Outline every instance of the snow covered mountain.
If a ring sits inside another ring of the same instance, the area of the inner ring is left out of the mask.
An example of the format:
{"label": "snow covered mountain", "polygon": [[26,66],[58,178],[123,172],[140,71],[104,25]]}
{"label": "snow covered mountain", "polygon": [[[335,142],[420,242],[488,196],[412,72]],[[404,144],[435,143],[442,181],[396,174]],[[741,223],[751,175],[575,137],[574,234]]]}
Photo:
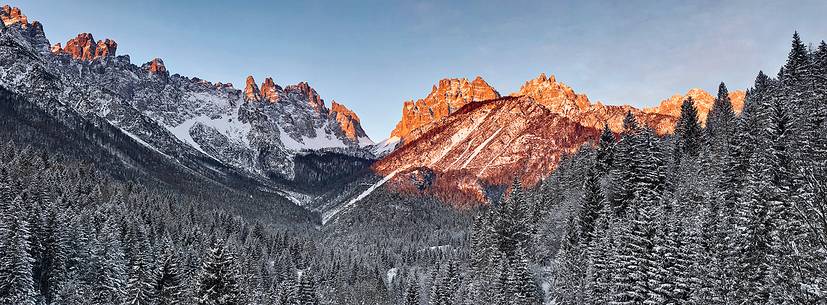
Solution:
{"label": "snow covered mountain", "polygon": [[498,99],[469,103],[442,120],[433,124],[429,130],[374,164],[373,169],[384,176],[394,175],[400,177],[390,184],[403,191],[432,190],[438,196],[452,203],[483,202],[486,198],[486,187],[496,185],[506,185],[519,176],[526,184],[534,184],[550,173],[565,154],[574,152],[584,143],[591,139],[596,139],[600,133],[599,129],[587,127],[547,109],[529,97],[506,97]]}
{"label": "snow covered mountain", "polygon": [[[675,95],[654,108],[640,109],[627,105],[617,106],[591,102],[585,94],[578,93],[552,76],[541,75],[528,81],[516,92],[504,99],[479,76],[472,83],[464,79],[442,79],[423,100],[404,102],[402,118],[388,140],[377,145],[377,154],[388,154],[372,168],[380,175],[402,177],[388,183],[402,190],[414,191],[427,189],[450,202],[461,203],[486,200],[486,188],[508,184],[513,178],[520,178],[526,185],[533,185],[551,173],[564,155],[572,153],[597,136],[606,123],[615,134],[621,132],[623,119],[630,111],[639,121],[661,135],[671,134],[680,114],[680,103],[688,97],[692,97],[699,113],[699,118],[703,123],[716,98],[701,89],[692,89],[685,95]],[[744,91],[733,91],[729,96],[737,112],[743,107]]]}
{"label": "snow covered mountain", "polygon": [[366,158],[374,157],[366,147],[373,144],[362,129],[358,116],[343,105],[334,102],[330,110],[316,91],[306,83],[281,87],[268,77],[259,89],[251,76],[243,90],[234,88],[232,84],[216,83],[169,73],[160,58],[139,66],[132,63],[128,55],[116,55],[117,43],[110,39],[96,41],[90,33],[82,33],[63,44],[50,45],[39,22],[30,23],[19,9],[6,6],[0,12],[3,24],[0,40],[0,85],[20,95],[40,100],[46,97],[62,101],[72,101],[68,106],[88,117],[100,117],[147,146],[173,159],[195,156],[215,161],[261,179],[292,180],[295,176],[295,157],[312,152],[328,152]]}

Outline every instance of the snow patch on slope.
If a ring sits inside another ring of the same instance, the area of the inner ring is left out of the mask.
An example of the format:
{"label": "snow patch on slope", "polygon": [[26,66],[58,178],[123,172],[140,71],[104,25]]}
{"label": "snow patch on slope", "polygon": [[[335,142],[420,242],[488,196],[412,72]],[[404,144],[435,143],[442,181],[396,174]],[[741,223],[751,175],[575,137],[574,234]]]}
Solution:
{"label": "snow patch on slope", "polygon": [[463,141],[475,130],[481,125],[484,119],[475,121],[472,126],[467,126],[461,129],[450,137],[450,143],[443,148],[440,154],[437,158],[432,159],[428,164],[432,166],[447,156],[450,151],[459,143]]}
{"label": "snow patch on slope", "polygon": [[322,218],[322,225],[326,224],[329,221],[337,214],[341,211],[349,207],[368,196],[379,187],[391,179],[397,174],[403,170],[401,169],[397,169],[386,176],[379,181],[372,185],[366,190],[356,197],[352,199],[347,203],[341,206],[331,210],[325,213]]}
{"label": "snow patch on slope", "polygon": [[109,123],[119,129],[121,132],[130,137],[140,144],[153,150],[157,152],[166,157],[171,159],[172,157],[166,154],[159,150],[155,147],[141,139],[136,135],[131,133],[109,121]]}
{"label": "snow patch on slope", "polygon": [[494,139],[503,129],[503,127],[502,127],[497,130],[497,131],[487,138],[484,142],[477,146],[473,152],[463,164],[461,168],[465,169],[470,162],[488,145],[490,141]]}
{"label": "snow patch on slope", "polygon": [[309,150],[316,150],[326,148],[344,148],[348,147],[342,140],[333,135],[327,133],[324,128],[316,128],[315,131],[316,137],[311,138],[304,136],[299,140],[292,137],[280,126],[278,126],[280,134],[280,139],[286,148],[294,151]]}
{"label": "snow patch on slope", "polygon": [[200,146],[199,144],[195,142],[190,133],[191,127],[198,121],[199,117],[195,117],[187,120],[175,127],[165,126],[168,130],[180,140],[188,144],[192,147],[201,152],[209,156]]}
{"label": "snow patch on slope", "polygon": [[371,151],[375,156],[380,157],[384,156],[394,151],[398,145],[401,139],[399,137],[393,136],[378,143],[374,145],[371,149]]}
{"label": "snow patch on slope", "polygon": [[250,125],[244,123],[233,116],[226,115],[216,118],[212,118],[205,116],[200,116],[188,119],[177,126],[172,127],[164,125],[168,130],[180,140],[188,144],[197,150],[209,156],[192,137],[190,131],[193,126],[197,123],[213,128],[220,133],[226,136],[230,140],[242,144],[247,147],[251,147],[247,136],[250,132]]}

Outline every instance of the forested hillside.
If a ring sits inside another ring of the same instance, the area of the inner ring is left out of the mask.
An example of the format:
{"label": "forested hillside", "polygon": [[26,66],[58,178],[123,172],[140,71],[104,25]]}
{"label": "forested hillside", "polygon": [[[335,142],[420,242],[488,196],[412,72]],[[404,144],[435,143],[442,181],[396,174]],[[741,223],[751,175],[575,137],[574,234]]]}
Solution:
{"label": "forested hillside", "polygon": [[744,111],[736,117],[728,100],[726,87],[722,84],[705,128],[701,128],[691,99],[684,101],[675,135],[661,140],[628,117],[618,140],[606,132],[596,148],[581,152],[585,161],[566,164],[582,172],[579,191],[568,198],[572,204],[559,207],[571,209],[560,251],[550,265],[552,292],[550,298],[559,304],[824,304],[827,292],[827,149],[825,118],[827,110],[827,45],[823,42],[814,50],[807,48],[796,34],[786,63],[774,79],[759,72],[753,88],[748,91]]}
{"label": "forested hillside", "polygon": [[[577,153],[564,156],[556,170],[536,187],[522,188],[518,171],[508,191],[478,207],[454,208],[424,192],[400,192],[381,186],[325,224],[288,218],[303,207],[273,205],[269,198],[205,187],[183,191],[172,184],[115,174],[108,164],[137,164],[105,154],[107,163],[72,154],[75,148],[53,148],[38,142],[74,144],[42,122],[60,122],[14,97],[4,98],[6,118],[26,118],[2,124],[4,140],[0,146],[0,304],[107,304],[199,304],[210,305],[257,304],[297,305],[316,304],[514,304],[825,304],[827,290],[827,43],[808,49],[796,34],[786,63],[774,78],[760,71],[739,115],[734,112],[726,86],[722,83],[706,122],[701,122],[692,99],[684,100],[674,134],[662,137],[628,113],[619,134],[605,126],[598,142],[585,144]],[[320,154],[302,156],[308,160],[300,180],[315,187],[330,187],[350,175],[356,175],[367,160],[333,158]],[[129,151],[133,140],[80,134],[74,139],[96,143],[83,149],[127,146],[116,151]],[[353,169],[330,179],[329,165]]]}

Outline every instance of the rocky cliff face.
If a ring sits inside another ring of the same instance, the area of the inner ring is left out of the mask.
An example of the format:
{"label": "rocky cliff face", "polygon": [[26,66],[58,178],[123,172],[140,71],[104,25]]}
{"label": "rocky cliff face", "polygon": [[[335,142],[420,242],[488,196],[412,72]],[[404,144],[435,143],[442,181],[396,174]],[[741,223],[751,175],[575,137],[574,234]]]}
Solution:
{"label": "rocky cliff face", "polygon": [[[507,97],[499,99],[470,103],[434,125],[427,131],[376,163],[372,169],[385,176],[395,172],[397,178],[392,185],[409,190],[423,189],[424,184],[439,196],[454,203],[481,201],[485,199],[484,189],[488,185],[508,184],[513,178],[520,177],[525,184],[532,185],[550,173],[558,163],[562,155],[573,152],[590,139],[596,139],[601,130],[585,126],[551,111],[528,97]],[[423,183],[419,177],[431,177]]]}
{"label": "rocky cliff face", "polygon": [[116,54],[117,44],[110,39],[96,41],[90,33],[83,33],[68,41],[65,47],[56,46],[50,51],[41,27],[28,23],[19,10],[4,7],[0,14],[5,26],[0,32],[0,85],[34,100],[58,100],[85,116],[101,118],[153,149],[173,159],[196,158],[208,163],[216,162],[261,179],[290,179],[295,176],[294,158],[309,151],[329,151],[363,157],[371,156],[363,146],[372,143],[359,126],[357,117],[342,106],[334,113],[328,110],[319,94],[305,82],[282,89],[269,78],[262,86],[263,94],[250,76],[244,90],[235,89],[231,84],[216,83],[169,73],[163,61],[157,58],[140,66],[131,63],[129,56]]}
{"label": "rocky cliff face", "polygon": [[[716,97],[701,89],[695,88],[689,90],[686,94],[682,95],[678,94],[674,95],[669,98],[662,101],[658,106],[650,108],[644,108],[643,111],[647,113],[653,113],[665,115],[673,117],[679,117],[681,106],[684,100],[691,97],[695,106],[698,110],[698,117],[700,122],[705,125],[708,114],[711,109]],[[745,91],[741,90],[737,90],[729,93],[729,97],[732,105],[736,113],[740,113],[744,105],[745,95]]]}
{"label": "rocky cliff face", "polygon": [[499,98],[500,94],[484,81],[480,76],[469,82],[466,78],[456,79],[442,79],[433,88],[426,98],[415,101],[411,100],[403,103],[402,118],[395,128],[391,133],[391,138],[396,138],[405,141],[414,130],[425,127],[446,117],[470,102],[487,100]]}
{"label": "rocky cliff face", "polygon": [[42,24],[40,22],[36,21],[29,23],[27,16],[23,14],[19,8],[15,7],[11,7],[8,5],[4,5],[0,10],[0,19],[2,22],[2,29],[15,32],[23,39],[20,39],[16,42],[26,44],[32,47],[35,52],[40,53],[44,53],[49,52],[49,43],[44,33]]}
{"label": "rocky cliff face", "polygon": [[367,136],[361,125],[361,122],[357,114],[343,105],[333,101],[330,110],[330,116],[339,123],[339,125],[342,130],[349,139],[356,140],[367,138]]}
{"label": "rocky cliff face", "polygon": [[163,77],[169,77],[169,72],[168,72],[164,63],[162,59],[158,58],[155,58],[149,62],[142,65],[142,69],[146,70],[151,74],[157,75]]}
{"label": "rocky cliff face", "polygon": [[622,128],[622,122],[627,112],[632,112],[640,123],[647,125],[660,134],[670,133],[675,121],[673,117],[656,113],[647,113],[628,105],[616,106],[590,102],[589,98],[584,94],[575,93],[569,86],[556,81],[555,76],[547,77],[544,73],[540,76],[525,83],[518,92],[512,93],[512,96],[522,96],[531,98],[553,112],[576,121],[584,126],[601,129],[605,123],[615,132],[620,132]]}
{"label": "rocky cliff face", "polygon": [[[680,114],[680,105],[685,98],[692,97],[699,110],[699,117],[704,121],[715,99],[711,94],[695,88],[685,96],[677,95],[663,101],[658,108],[640,109],[627,105],[617,106],[592,103],[586,95],[577,93],[570,87],[557,81],[554,76],[541,75],[528,81],[516,92],[505,98],[473,103],[469,94],[455,94],[470,90],[449,90],[463,86],[451,86],[451,80],[443,80],[426,98],[415,103],[406,102],[403,117],[392,135],[404,137],[403,144],[372,167],[380,174],[396,176],[392,185],[408,190],[421,190],[423,185],[445,199],[454,202],[482,201],[486,185],[506,184],[516,176],[529,186],[551,173],[562,155],[572,152],[594,138],[606,123],[613,132],[622,132],[624,118],[629,111],[637,118],[638,122],[651,128],[662,135],[671,133]],[[729,95],[737,112],[743,107],[744,91],[736,91]],[[478,98],[490,97],[494,89],[488,86]],[[453,101],[459,110],[445,111],[451,104],[447,101]],[[461,98],[439,100],[444,96]],[[485,84],[479,77],[475,82]]]}
{"label": "rocky cliff face", "polygon": [[299,149],[322,149],[329,148],[338,149],[359,148],[373,143],[367,136],[361,126],[358,116],[341,104],[333,103],[333,109],[328,109],[324,101],[315,90],[307,82],[282,87],[278,85],[268,76],[259,88],[252,76],[248,76],[244,92],[245,109],[267,116],[271,121],[275,122],[280,131],[290,137],[282,140],[287,147],[295,147]]}
{"label": "rocky cliff face", "polygon": [[54,54],[66,54],[77,60],[84,60],[89,61],[103,57],[114,57],[117,49],[117,44],[114,40],[108,39],[95,41],[91,33],[80,33],[75,38],[68,40],[64,48],[60,43],[53,45],[50,50]]}
{"label": "rocky cliff face", "polygon": [[30,26],[27,16],[24,15],[19,8],[15,7],[11,7],[8,5],[4,5],[0,11],[0,20],[2,20],[3,24],[7,26],[18,23],[22,25],[20,26],[26,27]]}

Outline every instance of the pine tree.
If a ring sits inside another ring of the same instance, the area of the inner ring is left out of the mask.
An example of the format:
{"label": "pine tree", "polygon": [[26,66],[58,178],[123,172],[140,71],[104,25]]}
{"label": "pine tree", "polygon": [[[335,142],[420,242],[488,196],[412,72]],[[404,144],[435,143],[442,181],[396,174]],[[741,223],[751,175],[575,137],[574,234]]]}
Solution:
{"label": "pine tree", "polygon": [[713,152],[717,152],[717,149],[725,149],[726,140],[731,137],[733,126],[735,119],[735,115],[726,85],[722,82],[719,86],[717,97],[714,102],[707,119],[706,128],[708,145],[714,146]]}
{"label": "pine tree", "polygon": [[182,301],[181,272],[174,254],[170,250],[162,257],[159,269],[156,273],[154,288],[154,293],[158,305],[177,305]]}
{"label": "pine tree", "polygon": [[583,187],[581,202],[581,208],[579,214],[579,227],[581,231],[580,235],[584,244],[587,245],[595,238],[594,233],[595,229],[594,228],[598,216],[603,208],[604,202],[602,192],[600,189],[598,173],[596,168],[593,167],[588,170]]}
{"label": "pine tree", "polygon": [[600,175],[605,175],[613,165],[614,161],[613,159],[615,140],[614,134],[606,123],[603,128],[598,144],[596,160],[596,168]]}
{"label": "pine tree", "polygon": [[420,305],[420,296],[419,287],[415,279],[413,277],[409,282],[408,286],[406,290],[405,299],[405,305]]}
{"label": "pine tree", "polygon": [[3,272],[0,276],[0,303],[7,304],[36,305],[36,294],[33,281],[32,270],[32,264],[34,261],[30,255],[29,232],[28,220],[22,214],[22,204],[23,200],[19,195],[10,205],[9,215],[6,215],[4,220],[7,221],[8,227],[3,235],[4,239],[3,244],[4,253],[2,258]]}
{"label": "pine tree", "polygon": [[511,272],[507,281],[509,295],[511,296],[510,302],[507,304],[514,305],[534,305],[539,303],[533,278],[528,268],[528,263],[522,253],[518,253],[511,264]]}
{"label": "pine tree", "polygon": [[94,304],[120,304],[125,301],[126,292],[125,290],[126,286],[125,282],[128,277],[126,270],[126,261],[118,235],[117,228],[111,220],[104,224],[104,228],[101,233],[100,244],[93,255],[92,259],[97,266],[94,270],[95,276],[93,288],[95,296]]}
{"label": "pine tree", "polygon": [[151,277],[152,273],[142,254],[139,253],[139,257],[132,265],[128,283],[127,284],[127,304],[132,305],[147,305],[153,303],[153,296],[152,292],[153,286],[151,282]]}
{"label": "pine tree", "polygon": [[53,203],[48,208],[44,233],[45,238],[43,242],[44,252],[39,285],[40,290],[46,303],[61,303],[61,300],[57,299],[58,293],[62,288],[63,283],[68,279],[68,273],[69,253],[66,230],[66,224],[65,217],[61,214],[59,214],[57,205]]}
{"label": "pine tree", "polygon": [[196,303],[200,305],[234,305],[238,304],[241,297],[238,285],[237,272],[235,266],[235,258],[226,248],[223,241],[219,240],[212,245],[204,262],[196,296]]}
{"label": "pine tree", "polygon": [[296,305],[319,305],[319,300],[316,294],[316,287],[312,275],[307,272],[305,272],[301,277],[298,287],[297,295],[298,293],[297,301]]}
{"label": "pine tree", "polygon": [[698,121],[698,115],[697,110],[691,97],[689,97],[682,102],[680,116],[676,125],[674,134],[675,136],[675,152],[673,156],[675,160],[679,160],[685,157],[697,157],[700,149],[701,135],[701,127]]}

